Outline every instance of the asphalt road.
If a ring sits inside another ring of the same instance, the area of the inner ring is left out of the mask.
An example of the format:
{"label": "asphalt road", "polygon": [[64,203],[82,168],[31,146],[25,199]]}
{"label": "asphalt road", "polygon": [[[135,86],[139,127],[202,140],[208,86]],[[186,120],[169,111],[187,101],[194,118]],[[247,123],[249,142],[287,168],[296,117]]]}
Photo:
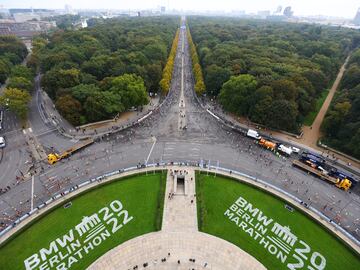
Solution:
{"label": "asphalt road", "polygon": [[[186,33],[182,28],[180,36],[170,91],[162,107],[154,112],[151,116],[136,126],[103,138],[91,146],[52,166],[42,162],[36,162],[34,168],[35,179],[34,184],[35,206],[71,187],[89,179],[118,169],[145,163],[178,161],[199,163],[202,159],[206,164],[217,165],[239,171],[269,182],[295,195],[336,221],[359,239],[360,197],[353,192],[345,192],[321,180],[311,176],[291,166],[291,159],[280,158],[254,144],[252,140],[230,130],[218,122],[199,106],[194,95],[192,70]],[[26,149],[23,142],[24,136],[15,128],[9,140],[9,146],[5,148],[5,154],[0,166],[0,170],[7,172],[0,175],[0,187],[11,186],[10,190],[0,196],[0,210],[4,226],[30,210],[31,180],[17,182],[15,177],[17,171],[26,161]],[[31,104],[29,117],[32,129],[39,143],[48,151],[52,147],[59,152],[76,142],[63,136],[43,119],[39,105],[42,101],[34,98]],[[6,159],[11,156],[18,159]]]}

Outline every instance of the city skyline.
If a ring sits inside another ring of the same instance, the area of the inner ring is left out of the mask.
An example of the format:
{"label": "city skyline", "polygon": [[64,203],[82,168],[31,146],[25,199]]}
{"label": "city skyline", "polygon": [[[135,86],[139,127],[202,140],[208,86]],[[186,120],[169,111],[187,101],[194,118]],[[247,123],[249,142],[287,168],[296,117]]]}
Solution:
{"label": "city skyline", "polygon": [[92,2],[84,0],[60,0],[55,3],[44,0],[1,0],[0,5],[4,8],[36,8],[59,9],[64,9],[65,5],[69,5],[74,9],[136,9],[152,9],[161,6],[169,7],[171,9],[201,11],[224,11],[243,10],[250,14],[258,11],[267,10],[274,12],[278,6],[282,6],[283,10],[287,6],[291,6],[295,16],[303,16],[320,15],[338,17],[354,18],[360,5],[359,1],[353,0],[334,1],[288,0],[266,0],[240,1],[233,0],[211,1],[200,0],[196,1],[184,0],[180,2],[168,0],[154,0],[150,1],[140,0],[124,1],[104,0],[100,3],[96,1]]}

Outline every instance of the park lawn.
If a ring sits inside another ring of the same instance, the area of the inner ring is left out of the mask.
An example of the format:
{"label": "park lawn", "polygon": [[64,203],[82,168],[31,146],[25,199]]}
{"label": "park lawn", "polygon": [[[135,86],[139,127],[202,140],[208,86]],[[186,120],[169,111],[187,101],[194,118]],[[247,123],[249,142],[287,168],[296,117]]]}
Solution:
{"label": "park lawn", "polygon": [[[257,241],[252,238],[227,217],[224,213],[240,196],[252,203],[254,208],[259,208],[267,217],[271,217],[275,221],[284,226],[289,226],[292,232],[301,240],[305,241],[310,247],[311,251],[308,255],[309,258],[312,253],[316,251],[322,254],[326,259],[326,270],[336,270],[340,269],[353,270],[360,269],[360,257],[336,238],[320,225],[301,212],[297,208],[292,213],[284,207],[285,202],[265,192],[230,178],[222,177],[214,177],[213,175],[197,174],[196,180],[196,186],[199,230],[221,238],[231,242],[253,256],[265,266],[268,270],[275,269],[273,270],[287,269],[287,263],[294,263],[298,261],[291,257],[294,252],[290,252],[288,258],[284,264],[260,245]],[[311,263],[308,261],[303,268],[293,268],[296,269],[312,269],[306,267]],[[302,245],[298,246],[293,247],[302,247]]]}
{"label": "park lawn", "polygon": [[[102,208],[109,205],[113,200],[119,200],[122,204],[124,209],[128,210],[129,217],[133,215],[133,219],[122,227],[76,263],[72,264],[71,269],[84,269],[98,258],[109,250],[134,237],[161,229],[162,212],[164,200],[166,173],[161,173],[151,174],[145,175],[140,175],[132,176],[109,183],[85,193],[71,200],[72,206],[66,209],[62,207],[57,208],[37,221],[5,244],[0,249],[0,269],[9,270],[25,269],[24,260],[33,254],[38,252],[41,248],[49,248],[50,242],[62,236],[81,222],[83,216],[89,216],[97,212]],[[108,230],[111,231],[113,226],[104,222]]]}
{"label": "park lawn", "polygon": [[313,123],[316,117],[324,102],[329,92],[329,89],[325,89],[321,94],[319,98],[317,98],[314,110],[308,113],[304,119],[303,124],[306,126],[311,126]]}

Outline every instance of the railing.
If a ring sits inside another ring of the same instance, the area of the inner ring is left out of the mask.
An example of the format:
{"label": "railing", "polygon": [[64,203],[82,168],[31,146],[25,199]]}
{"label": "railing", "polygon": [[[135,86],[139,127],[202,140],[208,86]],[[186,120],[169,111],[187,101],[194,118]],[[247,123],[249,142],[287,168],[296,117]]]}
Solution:
{"label": "railing", "polygon": [[[46,207],[52,204],[60,199],[65,195],[69,194],[83,187],[90,185],[96,181],[100,181],[109,177],[119,174],[127,172],[135,171],[142,168],[150,169],[144,172],[152,171],[151,168],[155,169],[160,167],[171,166],[173,165],[178,166],[189,166],[201,168],[210,171],[221,174],[222,172],[227,174],[240,176],[252,180],[257,183],[264,185],[265,187],[269,187],[278,192],[299,203],[299,204],[303,204],[303,201],[297,197],[278,187],[265,181],[247,174],[238,171],[217,166],[207,165],[196,162],[161,162],[159,163],[147,164],[143,164],[140,166],[134,166],[113,171],[102,175],[97,177],[92,178],[68,189],[57,195],[51,198],[16,220],[10,225],[0,232],[0,238],[9,232],[19,224],[25,220],[30,217],[41,209]],[[306,206],[307,210],[308,209],[327,222],[332,225],[335,229],[339,231],[352,241],[358,246],[360,246],[360,241],[357,239],[343,228],[334,222],[328,217],[315,208],[311,206]]]}

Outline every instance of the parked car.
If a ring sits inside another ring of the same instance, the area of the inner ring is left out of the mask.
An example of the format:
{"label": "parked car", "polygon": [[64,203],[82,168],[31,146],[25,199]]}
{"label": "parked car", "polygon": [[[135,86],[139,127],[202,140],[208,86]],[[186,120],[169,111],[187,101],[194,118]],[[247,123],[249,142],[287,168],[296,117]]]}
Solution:
{"label": "parked car", "polygon": [[4,137],[0,137],[0,148],[4,148],[6,145],[6,143]]}

